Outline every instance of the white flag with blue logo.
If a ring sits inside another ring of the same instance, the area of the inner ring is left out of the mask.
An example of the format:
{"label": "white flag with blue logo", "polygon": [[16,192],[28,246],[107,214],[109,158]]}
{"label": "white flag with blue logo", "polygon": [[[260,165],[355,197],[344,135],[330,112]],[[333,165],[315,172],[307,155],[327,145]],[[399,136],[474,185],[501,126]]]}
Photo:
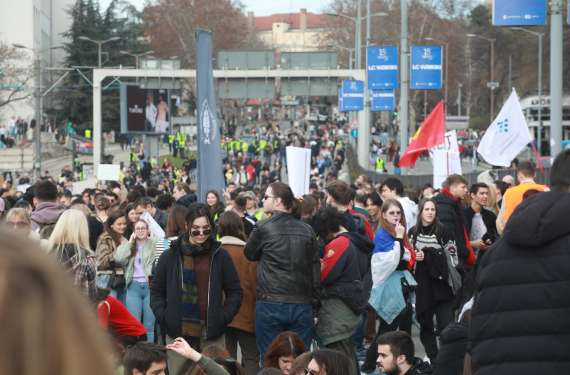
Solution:
{"label": "white flag with blue logo", "polygon": [[518,96],[514,88],[511,94],[494,121],[489,127],[482,138],[477,151],[482,156],[485,161],[494,166],[510,167],[512,160],[532,141],[526,120],[523,113]]}

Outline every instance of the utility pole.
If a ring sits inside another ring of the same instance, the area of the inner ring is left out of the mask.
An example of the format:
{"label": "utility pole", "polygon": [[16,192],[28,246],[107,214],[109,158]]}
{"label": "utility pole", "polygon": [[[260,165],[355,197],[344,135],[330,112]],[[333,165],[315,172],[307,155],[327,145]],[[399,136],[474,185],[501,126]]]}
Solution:
{"label": "utility pole", "polygon": [[462,83],[459,83],[458,86],[458,97],[457,101],[458,107],[458,117],[460,117],[462,113],[462,87],[463,87]]}
{"label": "utility pole", "polygon": [[551,0],[550,45],[550,135],[551,157],[555,158],[561,150],[562,128],[562,117],[563,77],[562,71],[563,67],[563,0]]}
{"label": "utility pole", "polygon": [[400,70],[400,151],[403,152],[406,148],[408,143],[409,101],[408,95],[409,85],[409,65],[408,61],[409,57],[408,36],[408,0],[401,0],[401,40],[400,59],[401,63]]}

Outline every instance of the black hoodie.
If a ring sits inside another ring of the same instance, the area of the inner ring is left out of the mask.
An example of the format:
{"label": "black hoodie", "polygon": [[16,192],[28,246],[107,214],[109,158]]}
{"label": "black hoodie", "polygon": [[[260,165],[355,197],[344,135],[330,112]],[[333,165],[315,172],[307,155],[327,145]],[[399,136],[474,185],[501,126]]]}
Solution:
{"label": "black hoodie", "polygon": [[570,226],[568,222],[570,210],[570,193],[556,192],[544,192],[531,197],[521,203],[508,221],[503,237],[487,251],[481,262],[477,277],[477,284],[470,333],[473,373],[478,375],[503,374],[570,374]]}

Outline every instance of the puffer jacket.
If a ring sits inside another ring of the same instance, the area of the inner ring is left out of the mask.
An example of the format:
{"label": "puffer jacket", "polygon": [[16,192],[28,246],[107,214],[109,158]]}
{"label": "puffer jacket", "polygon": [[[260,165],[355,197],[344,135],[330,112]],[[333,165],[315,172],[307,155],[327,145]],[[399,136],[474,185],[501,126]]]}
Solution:
{"label": "puffer jacket", "polygon": [[570,227],[567,220],[570,209],[570,192],[544,192],[524,200],[517,208],[507,223],[503,237],[487,250],[479,266],[469,336],[471,347],[473,374],[479,375],[542,374],[570,374],[569,349],[570,345]]}
{"label": "puffer jacket", "polygon": [[258,261],[256,297],[260,301],[301,304],[317,304],[320,281],[320,249],[313,229],[307,224],[288,213],[275,212],[272,217],[258,223],[251,234],[245,248],[245,256],[252,261]]}

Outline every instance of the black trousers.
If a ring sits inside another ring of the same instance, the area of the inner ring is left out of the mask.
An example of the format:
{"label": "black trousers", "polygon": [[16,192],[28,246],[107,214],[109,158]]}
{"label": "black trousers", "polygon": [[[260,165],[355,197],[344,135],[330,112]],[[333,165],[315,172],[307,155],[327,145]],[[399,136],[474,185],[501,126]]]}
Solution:
{"label": "black trousers", "polygon": [[[442,302],[436,305],[427,311],[417,316],[418,321],[420,325],[420,339],[432,364],[434,364],[438,353],[437,337],[446,326],[453,321],[454,313],[453,307],[454,301],[449,301],[447,302]],[[437,323],[437,332],[434,325],[434,324],[434,316]]]}

